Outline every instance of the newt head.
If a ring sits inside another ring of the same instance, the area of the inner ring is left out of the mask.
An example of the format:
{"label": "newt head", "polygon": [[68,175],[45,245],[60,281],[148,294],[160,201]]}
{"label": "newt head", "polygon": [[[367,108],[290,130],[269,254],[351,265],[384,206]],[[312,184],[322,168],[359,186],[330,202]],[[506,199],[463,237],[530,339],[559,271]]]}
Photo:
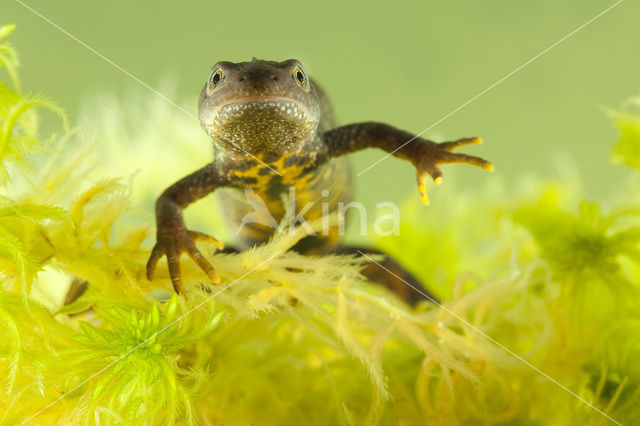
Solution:
{"label": "newt head", "polygon": [[299,61],[292,59],[281,62],[266,61],[254,59],[250,62],[233,63],[229,62],[219,62],[214,66],[202,91],[199,101],[199,119],[203,127],[220,148],[257,154],[265,152],[282,152],[293,149],[297,142],[309,140],[317,128],[320,118],[320,102],[317,87],[309,78]]}

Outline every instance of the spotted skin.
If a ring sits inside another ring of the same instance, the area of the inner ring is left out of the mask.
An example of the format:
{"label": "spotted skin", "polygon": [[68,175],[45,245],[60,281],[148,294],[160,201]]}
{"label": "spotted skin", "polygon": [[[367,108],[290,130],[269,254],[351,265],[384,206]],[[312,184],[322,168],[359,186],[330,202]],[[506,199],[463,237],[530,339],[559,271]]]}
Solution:
{"label": "spotted skin", "polygon": [[[196,247],[195,241],[206,241],[221,249],[223,245],[211,236],[188,230],[183,220],[182,211],[188,205],[214,191],[218,193],[226,219],[234,231],[239,230],[236,244],[241,250],[269,240],[285,213],[284,196],[295,190],[295,212],[304,211],[304,219],[310,221],[337,210],[339,205],[352,201],[352,178],[346,154],[367,148],[379,148],[416,166],[419,193],[423,202],[428,203],[425,189],[427,176],[439,184],[442,180],[440,164],[465,163],[493,170],[492,164],[478,157],[453,152],[456,148],[481,142],[480,138],[468,138],[438,144],[383,123],[369,122],[337,127],[329,101],[321,88],[308,77],[299,61],[293,59],[281,62],[254,60],[247,63],[219,62],[213,68],[199,98],[199,119],[204,130],[212,139],[215,149],[214,159],[210,164],[178,181],[163,192],[156,202],[157,240],[147,264],[147,277],[152,281],[159,258],[166,256],[173,287],[177,293],[184,294],[185,290],[180,271],[180,255],[185,253],[194,260],[213,282],[220,281],[214,269]],[[407,277],[412,285],[422,286],[396,263],[389,259],[386,263],[392,273],[385,273],[370,264],[362,273],[389,288],[406,301],[414,304],[417,296],[402,285]],[[340,245],[338,227],[332,227],[324,234],[305,238],[293,248],[307,254],[355,252]]]}
{"label": "spotted skin", "polygon": [[[222,208],[231,230],[242,229],[238,234],[236,243],[239,248],[246,249],[269,240],[274,231],[273,223],[279,224],[285,215],[286,201],[282,196],[289,197],[292,193],[296,214],[306,208],[304,215],[305,220],[310,221],[321,218],[323,205],[330,211],[337,211],[339,203],[348,203],[351,199],[350,171],[347,158],[338,158],[314,168],[306,170],[306,159],[300,157],[282,156],[276,162],[268,163],[270,167],[279,171],[283,176],[276,175],[267,167],[258,165],[243,171],[237,171],[233,174],[247,183],[247,187],[243,188],[222,188],[217,191]],[[328,234],[306,239],[295,247],[298,251],[307,252],[314,246],[314,253],[328,252],[337,246],[339,229],[335,226],[328,230]],[[267,207],[268,212],[258,210],[249,202],[246,188],[250,188]],[[269,216],[253,217],[251,223],[242,223],[243,218],[254,212],[258,214],[262,213]],[[346,180],[335,178],[342,175]]]}

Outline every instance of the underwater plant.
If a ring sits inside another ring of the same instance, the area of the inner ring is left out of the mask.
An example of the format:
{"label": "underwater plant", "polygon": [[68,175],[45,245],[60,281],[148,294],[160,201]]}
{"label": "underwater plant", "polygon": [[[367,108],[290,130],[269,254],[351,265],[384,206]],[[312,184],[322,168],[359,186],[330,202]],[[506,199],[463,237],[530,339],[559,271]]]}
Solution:
{"label": "underwater plant", "polygon": [[[9,424],[497,424],[632,424],[640,421],[640,316],[638,310],[638,205],[624,205],[607,211],[594,202],[578,204],[552,184],[540,185],[535,198],[516,197],[490,190],[463,198],[457,206],[437,204],[418,210],[418,202],[406,202],[399,235],[380,238],[377,243],[423,279],[444,300],[441,305],[426,301],[414,308],[360,275],[366,259],[349,255],[303,256],[288,250],[309,232],[303,227],[291,229],[244,253],[205,253],[222,279],[220,284],[207,283],[195,265],[185,262],[183,272],[188,297],[173,295],[167,268],[159,268],[156,282],[145,279],[145,265],[150,249],[152,220],[135,206],[131,181],[91,170],[97,152],[82,143],[80,132],[68,132],[62,108],[43,96],[21,94],[15,49],[5,40],[14,27],[0,28],[0,62],[9,77],[0,87],[0,369],[5,378],[0,395],[0,424]],[[38,124],[43,109],[62,117],[62,137],[42,138]],[[145,116],[159,136],[176,124],[160,105]],[[624,143],[640,146],[640,135],[623,132]],[[101,143],[110,139],[97,133]]]}

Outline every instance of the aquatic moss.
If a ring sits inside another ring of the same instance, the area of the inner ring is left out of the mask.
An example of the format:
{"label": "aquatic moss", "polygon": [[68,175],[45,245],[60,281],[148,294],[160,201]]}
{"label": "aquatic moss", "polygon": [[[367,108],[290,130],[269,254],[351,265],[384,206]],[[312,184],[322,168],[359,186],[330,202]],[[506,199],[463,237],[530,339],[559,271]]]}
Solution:
{"label": "aquatic moss", "polygon": [[619,133],[619,138],[614,148],[613,155],[614,160],[635,168],[640,170],[640,97],[634,97],[628,101],[626,107],[622,110],[611,110],[610,113],[613,119],[614,124]]}
{"label": "aquatic moss", "polygon": [[[442,307],[426,301],[413,310],[379,287],[368,283],[359,272],[364,260],[350,256],[304,257],[287,250],[305,235],[304,229],[292,229],[243,254],[207,254],[221,277],[221,285],[210,284],[193,264],[184,261],[183,271],[189,297],[173,296],[166,268],[159,268],[157,282],[144,279],[144,268],[152,238],[152,218],[132,205],[131,183],[91,171],[95,151],[73,142],[81,133],[43,142],[38,132],[38,109],[49,109],[63,116],[58,106],[43,97],[20,94],[15,50],[1,39],[0,60],[10,75],[0,98],[2,196],[0,208],[0,371],[6,379],[0,396],[0,421],[4,424],[255,424],[610,424],[611,420],[583,402],[587,401],[620,423],[639,422],[640,371],[636,362],[640,349],[638,307],[637,205],[623,206],[604,215],[597,203],[576,204],[555,186],[541,185],[535,197],[514,197],[494,190],[464,197],[454,206],[437,203],[421,211],[413,200],[404,205],[400,235],[377,241],[445,298]],[[174,126],[163,109],[144,117],[158,128]],[[87,284],[87,290],[78,299],[65,301],[66,294]],[[32,152],[46,150],[46,159],[35,160]],[[0,32],[4,38],[13,28],[5,27]]]}

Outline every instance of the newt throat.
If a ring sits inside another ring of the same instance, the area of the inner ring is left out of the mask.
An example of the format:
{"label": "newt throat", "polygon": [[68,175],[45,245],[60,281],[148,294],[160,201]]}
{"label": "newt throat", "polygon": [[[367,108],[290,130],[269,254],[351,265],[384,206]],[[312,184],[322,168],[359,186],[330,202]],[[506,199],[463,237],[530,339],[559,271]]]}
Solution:
{"label": "newt throat", "polygon": [[309,114],[296,102],[283,99],[253,99],[246,101],[234,102],[221,106],[215,115],[212,124],[210,134],[217,139],[228,144],[240,146],[249,152],[254,153],[281,148],[295,143],[308,137],[315,129],[316,125],[314,121],[309,119]]}

